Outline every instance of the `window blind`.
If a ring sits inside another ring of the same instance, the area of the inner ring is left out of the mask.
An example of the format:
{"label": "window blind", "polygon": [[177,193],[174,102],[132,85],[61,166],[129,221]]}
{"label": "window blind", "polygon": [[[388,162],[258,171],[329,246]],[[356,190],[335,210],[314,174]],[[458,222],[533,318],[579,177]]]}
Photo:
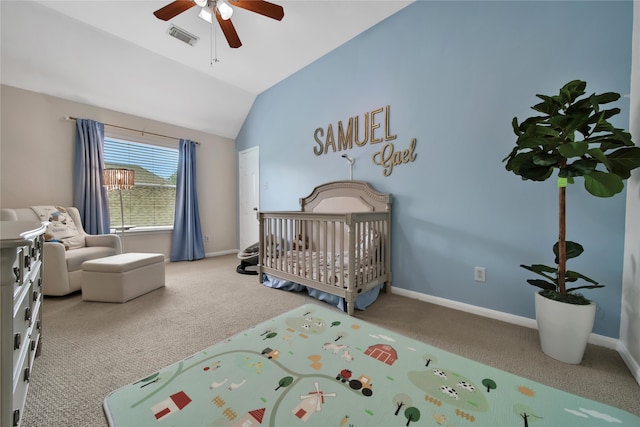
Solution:
{"label": "window blind", "polygon": [[[122,191],[124,218],[124,225],[137,228],[173,226],[175,206],[175,189],[177,177],[178,149],[127,140],[105,137],[104,144],[104,159],[106,168],[126,168],[135,171],[134,189]],[[120,209],[120,198],[119,190],[109,190],[109,199],[111,227],[121,227],[122,219]]]}

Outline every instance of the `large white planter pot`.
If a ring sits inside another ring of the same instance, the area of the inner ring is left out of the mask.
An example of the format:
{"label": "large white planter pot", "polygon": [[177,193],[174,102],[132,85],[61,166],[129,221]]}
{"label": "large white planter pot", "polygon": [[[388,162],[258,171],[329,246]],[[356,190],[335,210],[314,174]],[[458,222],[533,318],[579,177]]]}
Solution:
{"label": "large white planter pot", "polygon": [[588,339],[592,330],[595,317],[596,304],[584,305],[576,305],[555,301],[544,297],[536,292],[535,301],[536,317],[542,351],[549,356],[553,358],[569,364],[579,364],[582,360]]}

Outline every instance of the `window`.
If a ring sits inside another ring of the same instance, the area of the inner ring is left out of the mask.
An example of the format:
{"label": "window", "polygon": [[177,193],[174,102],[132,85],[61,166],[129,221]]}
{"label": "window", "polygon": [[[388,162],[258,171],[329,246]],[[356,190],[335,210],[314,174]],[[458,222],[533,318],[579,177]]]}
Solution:
{"label": "window", "polygon": [[[138,230],[173,227],[174,219],[178,158],[177,148],[145,143],[105,136],[104,147],[104,156],[105,168],[125,168],[134,170],[135,175],[134,186],[132,190],[122,190],[122,199],[125,227],[131,226]],[[109,203],[111,228],[121,227],[122,221],[119,189],[109,190]]]}

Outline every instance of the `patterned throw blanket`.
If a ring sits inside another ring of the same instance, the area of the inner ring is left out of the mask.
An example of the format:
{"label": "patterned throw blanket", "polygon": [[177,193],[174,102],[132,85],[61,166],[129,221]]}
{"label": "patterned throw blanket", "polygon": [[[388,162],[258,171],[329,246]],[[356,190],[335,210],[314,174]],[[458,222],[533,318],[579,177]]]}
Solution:
{"label": "patterned throw blanket", "polygon": [[104,408],[110,426],[271,426],[275,427],[316,426],[328,427],[405,426],[497,427],[502,426],[599,426],[640,426],[640,418],[623,410],[552,388],[447,352],[316,304],[307,304],[254,327],[111,393],[104,399]]}
{"label": "patterned throw blanket", "polygon": [[49,222],[45,236],[46,240],[57,240],[69,245],[71,248],[84,247],[84,236],[81,235],[73,219],[65,207],[55,206],[45,205],[47,206],[31,206],[31,208],[36,214],[40,220]]}

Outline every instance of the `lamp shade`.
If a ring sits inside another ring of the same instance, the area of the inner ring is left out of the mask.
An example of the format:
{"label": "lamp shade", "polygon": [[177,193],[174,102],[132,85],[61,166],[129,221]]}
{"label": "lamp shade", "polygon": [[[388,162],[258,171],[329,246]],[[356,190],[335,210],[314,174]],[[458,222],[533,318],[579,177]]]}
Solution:
{"label": "lamp shade", "polygon": [[133,188],[134,184],[134,179],[135,175],[133,170],[121,168],[108,168],[103,170],[103,177],[104,185],[108,190],[115,189],[129,189]]}

